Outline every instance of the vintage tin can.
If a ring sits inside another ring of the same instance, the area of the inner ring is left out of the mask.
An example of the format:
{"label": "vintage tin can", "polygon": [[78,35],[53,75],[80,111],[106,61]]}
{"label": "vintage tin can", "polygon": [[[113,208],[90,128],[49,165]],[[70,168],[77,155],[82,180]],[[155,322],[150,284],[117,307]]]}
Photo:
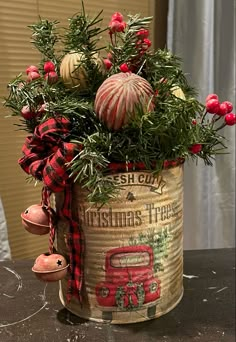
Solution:
{"label": "vintage tin can", "polygon": [[[173,309],[181,300],[183,292],[183,165],[161,171],[155,178],[149,171],[123,172],[107,176],[118,182],[121,188],[119,196],[101,208],[91,207],[86,198],[87,192],[77,184],[74,185],[73,206],[78,216],[85,240],[83,301],[81,306],[76,298],[72,299],[68,304],[66,300],[67,282],[67,277],[60,282],[60,298],[63,304],[73,313],[83,318],[100,322],[108,322],[116,324],[134,323],[159,317]],[[68,253],[65,241],[68,227],[63,220],[58,222],[58,252],[64,254]],[[56,206],[60,207],[62,200],[61,195],[56,195]]]}

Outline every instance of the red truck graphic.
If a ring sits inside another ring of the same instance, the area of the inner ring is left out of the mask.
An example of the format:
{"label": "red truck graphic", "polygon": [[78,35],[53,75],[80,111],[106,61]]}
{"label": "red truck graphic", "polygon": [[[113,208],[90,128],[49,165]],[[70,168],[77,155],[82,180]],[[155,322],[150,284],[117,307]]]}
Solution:
{"label": "red truck graphic", "polygon": [[134,245],[111,249],[106,253],[105,266],[105,281],[97,284],[96,289],[96,295],[97,301],[102,310],[108,311],[123,310],[130,311],[146,305],[149,306],[160,297],[160,280],[154,277],[153,270],[153,249],[147,245]]}

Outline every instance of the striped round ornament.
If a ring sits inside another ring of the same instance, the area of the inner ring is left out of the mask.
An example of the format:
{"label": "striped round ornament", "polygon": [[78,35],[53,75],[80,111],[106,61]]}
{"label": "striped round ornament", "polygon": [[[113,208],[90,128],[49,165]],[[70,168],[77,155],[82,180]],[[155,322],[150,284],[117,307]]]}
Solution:
{"label": "striped round ornament", "polygon": [[128,73],[120,73],[112,75],[102,83],[97,92],[95,100],[95,111],[99,119],[111,130],[118,130],[126,124],[135,116],[135,113],[140,105],[142,107],[144,112],[152,111],[153,107],[152,97],[154,92],[148,81],[136,74],[130,72]]}

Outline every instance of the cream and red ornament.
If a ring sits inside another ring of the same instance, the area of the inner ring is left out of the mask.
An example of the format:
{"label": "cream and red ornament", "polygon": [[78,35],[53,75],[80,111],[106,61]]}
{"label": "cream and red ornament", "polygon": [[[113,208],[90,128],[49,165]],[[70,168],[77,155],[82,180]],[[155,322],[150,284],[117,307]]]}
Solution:
{"label": "cream and red ornament", "polygon": [[[86,57],[83,53],[77,52],[71,52],[66,54],[62,60],[60,67],[60,74],[64,83],[67,88],[71,88],[76,87],[80,90],[85,90],[88,86],[88,79],[86,70],[85,65],[86,61]],[[99,68],[102,72],[104,69],[104,63],[97,54],[92,55],[92,62],[94,62]]]}
{"label": "cream and red ornament", "polygon": [[130,72],[125,73],[121,73],[115,74],[106,79],[98,89],[95,100],[95,112],[100,120],[111,130],[118,130],[129,122],[134,116],[140,105],[142,107],[144,112],[150,112],[154,107],[152,99],[154,93],[152,88],[148,81],[136,74]]}

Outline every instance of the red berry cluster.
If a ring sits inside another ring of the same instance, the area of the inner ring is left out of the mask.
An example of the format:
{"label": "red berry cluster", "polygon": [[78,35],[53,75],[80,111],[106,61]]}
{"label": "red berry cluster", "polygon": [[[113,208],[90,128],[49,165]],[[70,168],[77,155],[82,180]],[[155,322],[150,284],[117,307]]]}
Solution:
{"label": "red berry cluster", "polygon": [[232,114],[233,107],[232,103],[228,101],[225,101],[220,103],[219,98],[217,94],[209,94],[206,98],[206,111],[211,114],[214,114],[218,116],[224,117],[225,126],[226,125],[232,126],[236,124],[236,116],[233,112]]}
{"label": "red berry cluster", "polygon": [[48,61],[44,63],[44,68],[45,76],[44,74],[45,81],[46,79],[49,84],[53,84],[57,82],[58,80],[58,75],[55,70],[55,66],[53,62],[49,61]]}
{"label": "red berry cluster", "polygon": [[[58,80],[58,75],[55,70],[55,66],[53,62],[49,61],[48,61],[44,63],[44,70],[45,74],[44,75],[44,79],[50,84],[56,83]],[[37,67],[33,65],[30,65],[26,70],[27,78],[27,82],[30,82],[41,77],[41,76]]]}
{"label": "red berry cluster", "polygon": [[[212,125],[216,121],[222,118],[224,118],[224,122],[222,126],[218,127],[217,130],[218,130],[222,128],[227,125],[232,126],[236,124],[236,114],[232,113],[233,107],[232,103],[228,101],[225,101],[220,103],[219,98],[217,94],[210,94],[206,97],[205,104],[206,112],[203,118],[202,119],[202,123],[204,118],[207,113],[212,114],[214,115],[214,119],[212,121]],[[202,144],[198,143],[191,146],[190,145],[189,151],[194,154],[198,154],[202,149]],[[193,125],[196,125],[197,123],[196,119],[193,119],[192,122]]]}
{"label": "red berry cluster", "polygon": [[[138,60],[148,49],[151,45],[151,41],[147,38],[149,35],[149,31],[145,29],[140,29],[136,34],[137,41],[136,44],[136,48],[138,52]],[[134,72],[136,67],[137,59],[137,58],[134,58],[134,60],[132,60],[126,63],[121,64],[120,67],[120,71],[123,72]]]}
{"label": "red berry cluster", "polygon": [[149,31],[145,29],[140,29],[136,34],[138,40],[136,44],[136,46],[138,50],[141,55],[151,46],[151,42],[148,38],[149,34]]}
{"label": "red berry cluster", "polygon": [[126,22],[123,21],[123,15],[121,13],[117,12],[112,15],[111,20],[109,24],[109,34],[111,35],[117,32],[124,32],[126,26]]}
{"label": "red berry cluster", "polygon": [[[149,48],[151,46],[151,42],[148,38],[149,34],[149,30],[142,28],[137,32],[136,33],[136,46],[138,58],[144,54]],[[111,20],[109,24],[109,33],[111,38],[111,42],[114,47],[113,37],[112,39],[113,34],[125,32],[125,28],[127,27],[127,23],[123,20],[123,16],[121,13],[117,12],[112,15]],[[138,61],[132,61],[134,60],[122,63],[119,67],[120,71],[125,73],[128,72],[134,72],[135,70],[136,62]],[[113,57],[111,52],[109,52],[107,56],[103,61],[106,68],[108,70],[113,66],[113,62],[112,61]]]}
{"label": "red berry cluster", "polygon": [[[109,28],[109,33],[111,38],[111,42],[113,42],[112,37],[112,35],[117,33],[124,32],[125,29],[127,24],[126,23],[123,19],[123,15],[119,12],[116,12],[112,15],[111,20],[108,26]],[[113,58],[112,53],[108,53],[107,58],[103,60],[105,66],[108,71],[113,65],[112,60]]]}
{"label": "red berry cluster", "polygon": [[189,151],[194,154],[198,154],[202,149],[202,144],[196,143],[198,144],[193,144],[193,145],[189,147]]}
{"label": "red berry cluster", "polygon": [[27,78],[27,82],[31,82],[33,80],[37,79],[41,77],[39,73],[39,71],[37,67],[33,65],[29,66],[26,70]]}
{"label": "red berry cluster", "polygon": [[24,119],[26,120],[30,120],[34,118],[39,117],[45,112],[46,108],[46,104],[44,102],[43,105],[42,103],[37,111],[36,111],[28,105],[23,106],[21,110],[21,114]]}
{"label": "red berry cluster", "polygon": [[[108,70],[113,66],[112,59],[113,58],[111,53],[108,53],[108,58],[104,59],[103,61],[106,68]],[[121,72],[125,72],[124,73],[128,72],[132,72],[132,66],[128,64],[131,64],[129,63],[122,63],[119,68]]]}
{"label": "red berry cluster", "polygon": [[[44,72],[44,78],[47,82],[49,85],[56,83],[58,80],[58,75],[55,70],[55,65],[52,61],[48,61],[44,63],[44,68],[43,66]],[[46,108],[46,104],[42,103],[36,111],[28,105],[23,106],[21,110],[21,114],[24,119],[29,120],[40,116],[44,113]],[[28,82],[32,82],[33,81],[41,78],[41,76],[37,67],[33,65],[30,65],[26,70],[27,77],[26,81]]]}

